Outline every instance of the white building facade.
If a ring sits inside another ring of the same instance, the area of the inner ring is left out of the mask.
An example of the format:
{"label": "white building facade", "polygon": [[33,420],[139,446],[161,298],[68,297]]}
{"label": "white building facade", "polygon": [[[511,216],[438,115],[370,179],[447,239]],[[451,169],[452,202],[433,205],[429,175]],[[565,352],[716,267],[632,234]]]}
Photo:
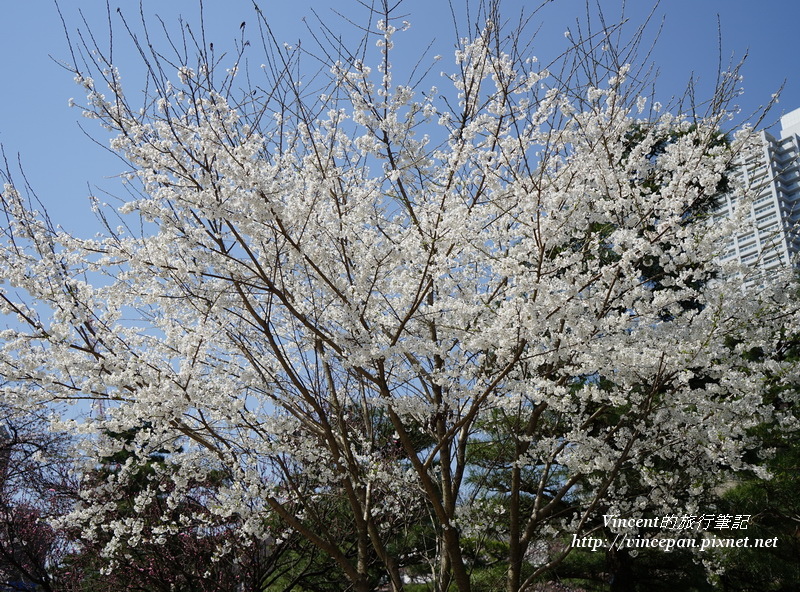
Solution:
{"label": "white building facade", "polygon": [[[800,251],[800,234],[797,229],[800,218],[800,165],[798,157],[800,153],[800,108],[781,117],[780,139],[767,132],[762,132],[762,157],[757,161],[747,163],[741,167],[739,173],[745,186],[757,191],[750,208],[749,224],[745,224],[742,231],[731,241],[721,258],[725,261],[735,258],[742,263],[768,271],[789,265]],[[722,199],[717,216],[727,216],[736,208],[738,197],[734,194],[728,194]]]}

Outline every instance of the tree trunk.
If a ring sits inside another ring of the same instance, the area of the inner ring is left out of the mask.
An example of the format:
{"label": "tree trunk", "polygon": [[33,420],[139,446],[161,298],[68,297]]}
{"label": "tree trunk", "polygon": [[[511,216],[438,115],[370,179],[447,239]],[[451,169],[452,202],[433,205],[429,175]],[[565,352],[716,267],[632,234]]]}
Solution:
{"label": "tree trunk", "polygon": [[520,482],[520,468],[515,466],[512,470],[511,479],[511,489],[509,503],[509,519],[510,523],[509,532],[509,564],[507,578],[507,592],[518,592],[521,582],[522,548],[520,537],[520,500],[519,496]]}
{"label": "tree trunk", "polygon": [[608,553],[608,558],[611,576],[610,585],[610,592],[634,592],[634,581],[631,562],[631,558],[626,550],[619,550],[611,548]]}

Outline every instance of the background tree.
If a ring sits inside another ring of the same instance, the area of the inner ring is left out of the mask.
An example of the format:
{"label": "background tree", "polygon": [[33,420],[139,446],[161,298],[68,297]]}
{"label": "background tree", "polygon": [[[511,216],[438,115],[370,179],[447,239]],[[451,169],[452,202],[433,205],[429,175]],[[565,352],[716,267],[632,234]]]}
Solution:
{"label": "background tree", "polygon": [[[123,447],[112,455],[101,459],[98,468],[83,474],[83,488],[102,484],[104,492],[93,501],[105,504],[107,520],[91,538],[80,537],[81,532],[71,532],[73,552],[64,559],[61,571],[71,573],[77,591],[206,591],[229,590],[260,592],[271,578],[273,567],[280,559],[282,546],[271,539],[254,540],[243,532],[236,513],[219,518],[209,508],[215,503],[214,494],[226,479],[224,472],[209,470],[201,480],[190,480],[183,496],[177,499],[171,495],[175,488],[169,473],[174,470],[163,450],[149,451],[147,462],[140,464],[130,478],[117,482],[115,476],[134,456],[136,435],[150,426],[146,423],[120,433],[106,433],[105,437],[123,443]],[[120,542],[116,560],[110,563],[103,553],[118,525],[134,519],[140,519],[140,530],[128,539]]]}
{"label": "background tree", "polygon": [[78,484],[74,472],[75,463],[68,453],[69,437],[51,432],[44,413],[16,408],[4,402],[0,407],[0,580],[7,589],[38,589],[46,592],[58,590],[68,586],[73,579],[72,574],[59,573],[58,566],[70,551],[70,543],[66,534],[50,525],[49,521],[68,512]]}
{"label": "background tree", "polygon": [[[752,145],[748,129],[721,142],[731,78],[725,77],[708,113],[670,114],[643,94],[645,70],[630,67],[640,33],[627,45],[611,26],[577,36],[559,61],[544,68],[533,59],[525,25],[507,27],[494,4],[483,5],[467,37],[459,40],[445,89],[427,87],[422,66],[401,73],[391,62],[405,28],[398,6],[384,3],[368,13],[360,45],[344,44],[323,24],[314,51],[278,44],[261,10],[255,14],[264,64],[260,76],[247,69],[245,27],[235,55],[222,56],[186,27],[159,49],[122,19],[148,70],[143,104],[132,103],[109,56],[89,34],[73,56],[75,79],[87,90],[86,112],[115,136],[110,145],[128,164],[131,198],[112,211],[97,205],[106,236],[83,241],[54,228],[9,181],[4,190],[3,311],[13,317],[0,351],[5,396],[31,402],[97,399],[109,410],[103,419],[74,426],[90,436],[84,445],[97,460],[124,454],[124,463],[82,494],[86,502],[70,515],[88,539],[103,540],[103,556],[125,555],[132,539],[161,545],[148,510],[161,494],[178,521],[198,516],[183,500],[218,474],[208,519],[233,520],[256,541],[275,539],[275,523],[328,557],[354,590],[403,589],[406,569],[426,567],[435,590],[471,590],[484,554],[472,529],[490,489],[503,482],[508,490],[492,499],[507,518],[502,564],[508,591],[524,590],[568,555],[569,545],[525,568],[539,541],[592,531],[601,512],[635,517],[643,512],[679,513],[703,495],[720,467],[743,469],[742,452],[757,443],[749,429],[782,414],[761,398],[767,374],[792,363],[775,359],[779,327],[797,323],[778,279],[748,293],[732,269],[720,271],[714,257],[736,224],[688,224],[699,207],[715,197],[730,165]],[[129,491],[132,514],[121,518],[107,491]],[[433,542],[412,539],[428,515]],[[138,488],[143,470],[157,469],[160,480]],[[300,67],[309,57],[323,68],[305,77]],[[503,430],[508,444],[480,448]],[[760,361],[746,358],[755,346],[765,353]],[[487,476],[470,480],[476,466]]]}

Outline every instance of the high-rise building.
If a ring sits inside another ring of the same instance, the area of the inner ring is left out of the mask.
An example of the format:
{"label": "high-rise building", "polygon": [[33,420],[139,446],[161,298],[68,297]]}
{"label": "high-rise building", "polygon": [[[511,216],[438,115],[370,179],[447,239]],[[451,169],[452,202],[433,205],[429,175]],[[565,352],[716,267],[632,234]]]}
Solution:
{"label": "high-rise building", "polygon": [[[781,117],[780,139],[767,132],[761,132],[762,150],[760,159],[743,163],[738,172],[745,186],[754,190],[757,194],[750,207],[749,222],[731,242],[722,257],[723,262],[734,258],[743,263],[765,270],[770,270],[788,265],[800,251],[800,233],[797,226],[800,219],[800,163],[798,157],[800,153],[800,108]],[[728,194],[723,199],[717,215],[729,215],[737,206],[738,197],[734,194]]]}

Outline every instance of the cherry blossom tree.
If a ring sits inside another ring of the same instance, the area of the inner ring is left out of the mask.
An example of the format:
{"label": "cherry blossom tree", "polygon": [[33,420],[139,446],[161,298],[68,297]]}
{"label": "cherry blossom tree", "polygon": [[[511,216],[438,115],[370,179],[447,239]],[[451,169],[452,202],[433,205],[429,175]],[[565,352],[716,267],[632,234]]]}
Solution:
{"label": "cherry blossom tree", "polygon": [[[111,148],[125,160],[128,197],[115,206],[96,203],[105,234],[87,241],[55,227],[7,173],[0,307],[9,318],[0,350],[4,397],[24,405],[93,401],[105,409],[84,422],[67,413],[56,425],[82,435],[83,453],[98,460],[125,451],[125,460],[100,483],[88,483],[70,519],[113,560],[130,548],[179,533],[188,522],[237,520],[243,536],[277,543],[298,536],[337,566],[354,590],[403,589],[409,573],[424,571],[437,590],[470,590],[481,534],[492,527],[503,542],[507,590],[523,590],[567,555],[570,545],[539,545],[589,533],[602,513],[630,516],[692,512],[720,469],[743,469],[742,452],[757,445],[750,428],[783,417],[760,396],[765,375],[790,380],[795,368],[770,356],[777,346],[776,328],[797,323],[778,276],[752,283],[744,270],[716,262],[738,219],[711,221],[710,206],[728,182],[731,166],[753,148],[748,127],[729,134],[727,104],[739,87],[737,71],[724,74],[704,113],[690,101],[670,111],[648,95],[647,69],[633,65],[641,32],[622,42],[618,26],[572,35],[561,58],[547,66],[535,60],[525,22],[510,28],[493,5],[482,7],[472,33],[459,41],[439,78],[422,61],[407,73],[392,67],[408,33],[397,7],[385,2],[365,18],[362,44],[340,44],[328,25],[316,38],[316,50],[278,43],[262,11],[254,13],[264,62],[259,74],[246,67],[247,27],[234,54],[216,54],[186,27],[160,50],[123,21],[149,69],[143,102],[124,92],[120,73],[91,35],[73,58],[75,79],[88,92],[84,112],[112,134]],[[181,500],[222,470],[208,514],[194,512]],[[107,497],[121,484],[141,477],[150,466],[124,519]],[[152,525],[152,505],[167,507],[158,526]],[[134,430],[130,441],[104,436]]]}

